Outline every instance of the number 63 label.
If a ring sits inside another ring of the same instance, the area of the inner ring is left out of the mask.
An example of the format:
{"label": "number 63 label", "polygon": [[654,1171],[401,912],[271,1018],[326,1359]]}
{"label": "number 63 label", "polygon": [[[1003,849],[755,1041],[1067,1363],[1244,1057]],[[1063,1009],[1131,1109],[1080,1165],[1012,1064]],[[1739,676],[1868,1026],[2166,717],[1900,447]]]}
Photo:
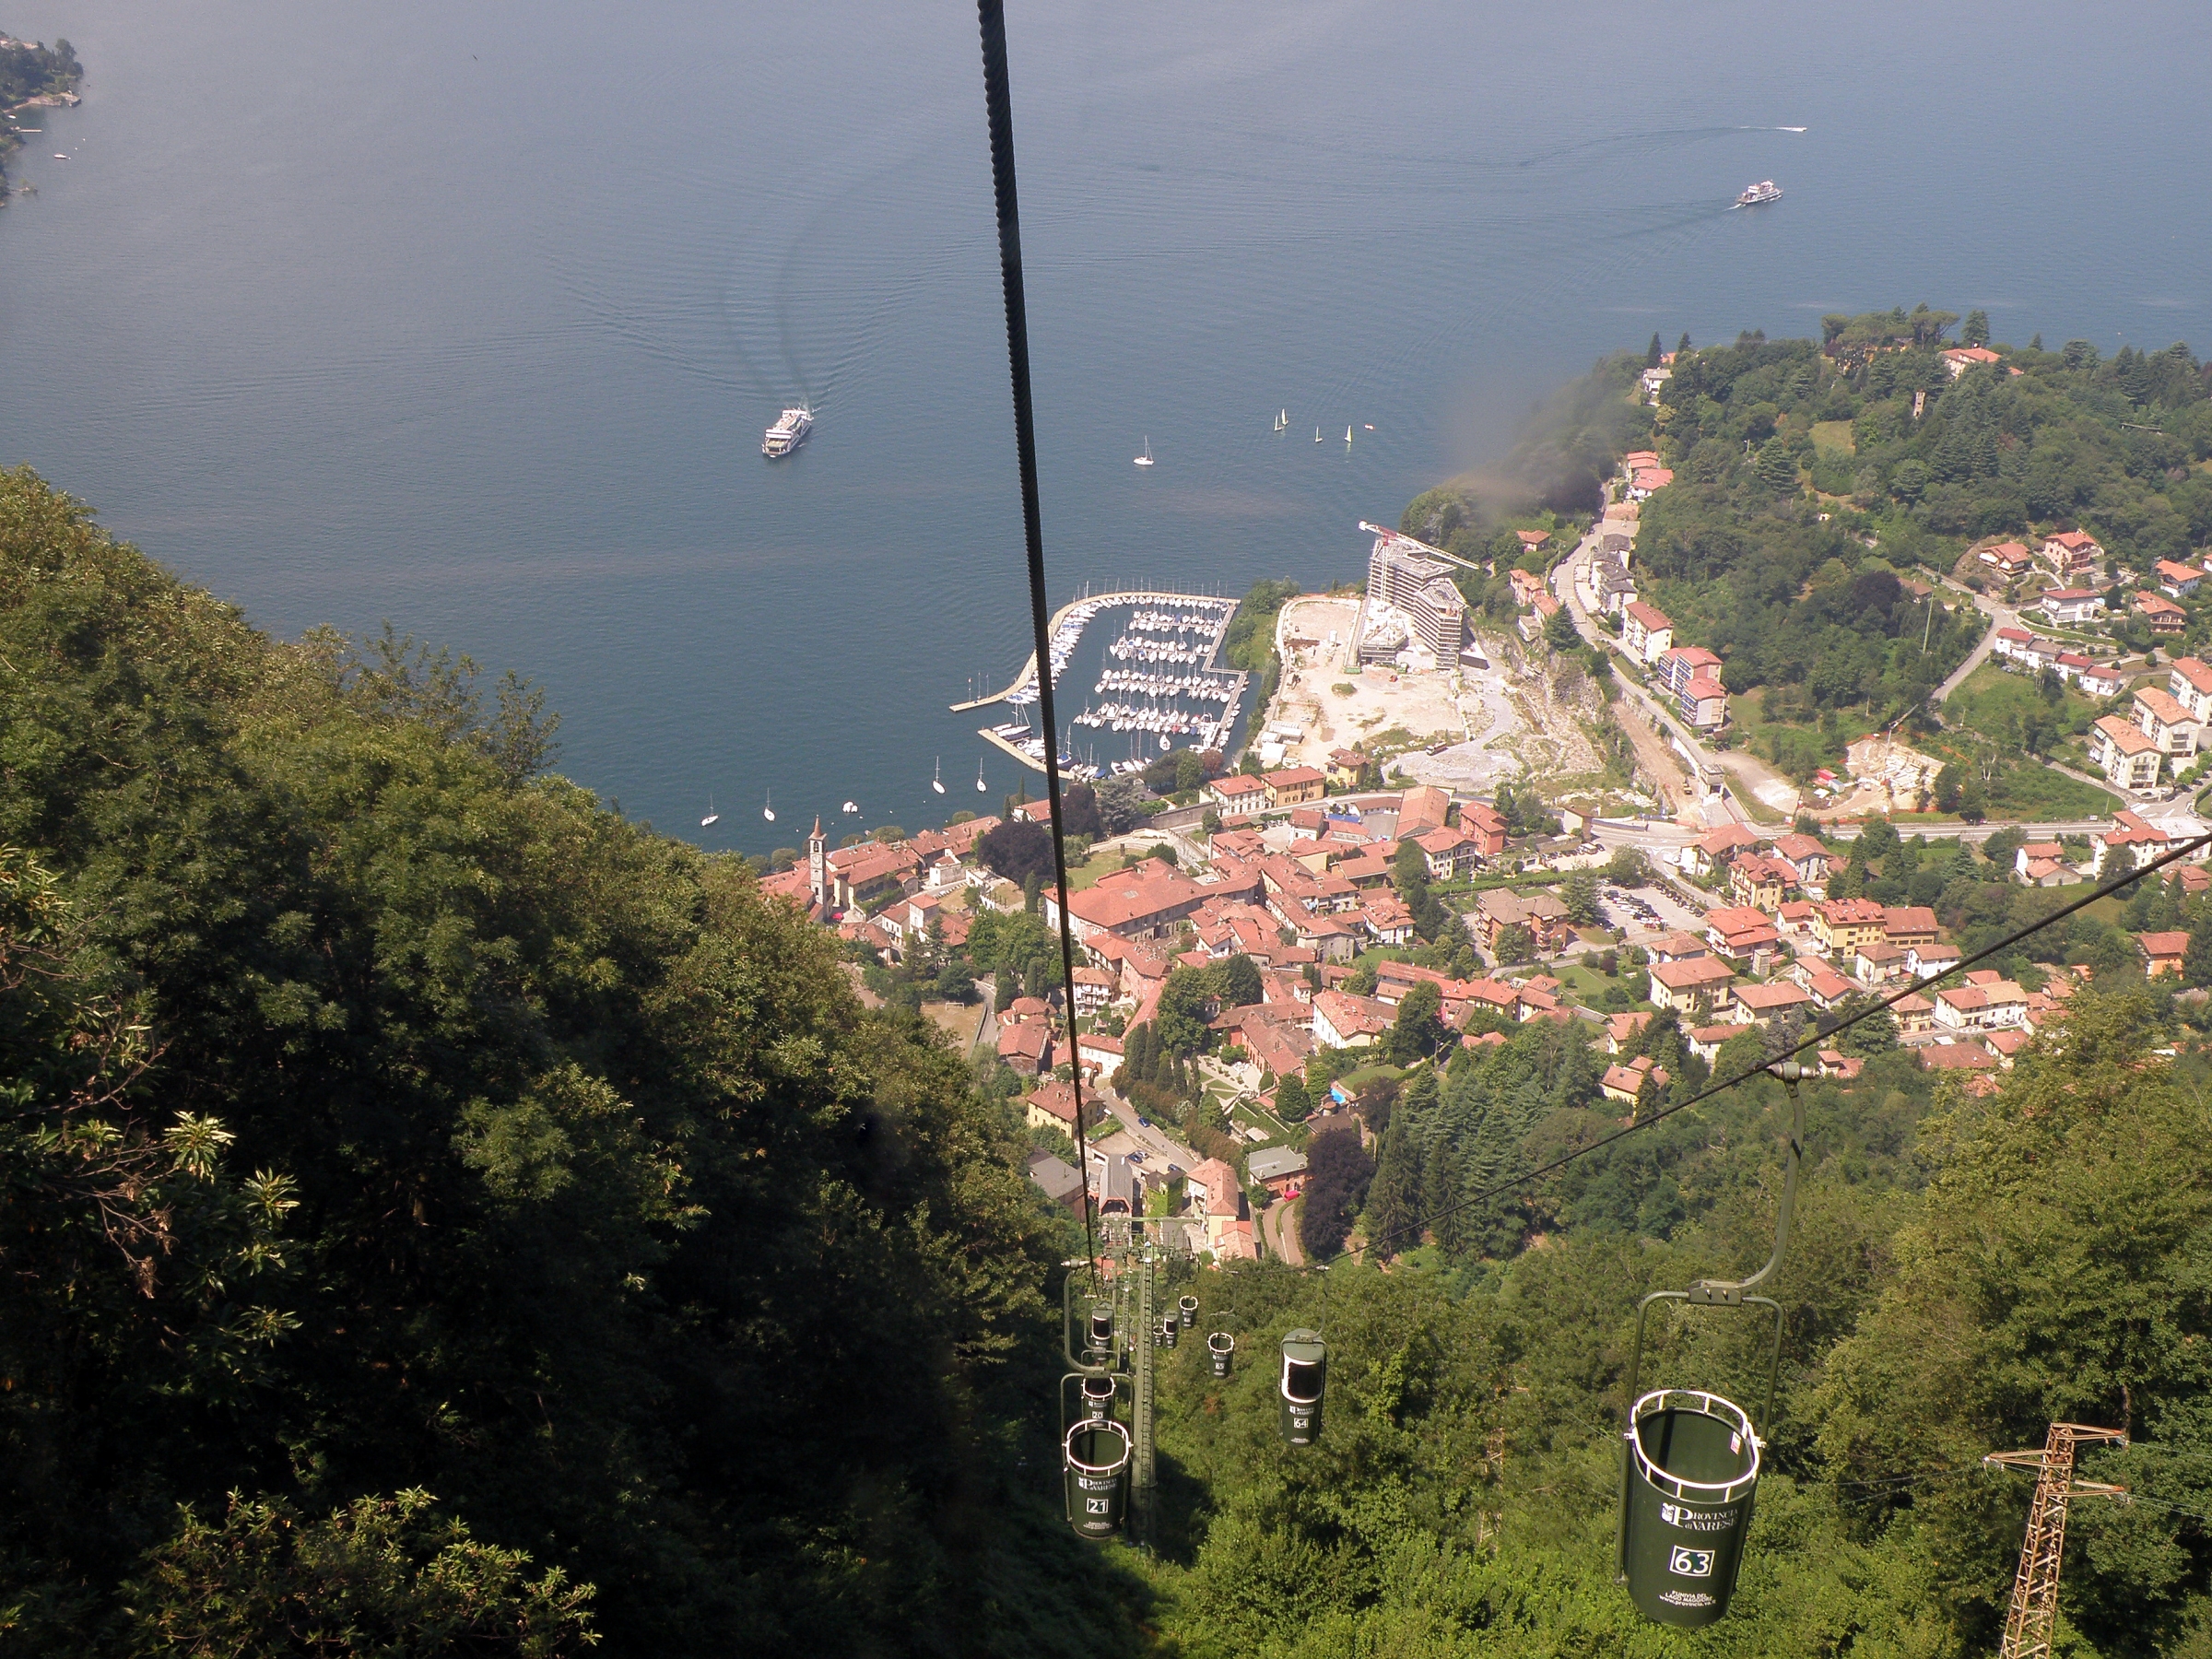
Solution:
{"label": "number 63 label", "polygon": [[1672,1550],[1669,1562],[1669,1571],[1677,1576],[1696,1577],[1711,1576],[1713,1569],[1714,1551],[1678,1547]]}

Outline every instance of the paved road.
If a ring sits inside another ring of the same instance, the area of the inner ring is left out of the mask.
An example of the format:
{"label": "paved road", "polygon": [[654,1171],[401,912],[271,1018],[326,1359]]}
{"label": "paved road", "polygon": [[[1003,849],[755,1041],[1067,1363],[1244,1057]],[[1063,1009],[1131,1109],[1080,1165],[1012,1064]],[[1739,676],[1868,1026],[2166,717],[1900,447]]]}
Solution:
{"label": "paved road", "polygon": [[[1616,677],[1620,688],[1665,741],[1671,738],[1670,757],[1686,752],[1692,757],[1697,777],[1708,778],[1715,767],[1773,812],[1794,812],[1800,797],[1796,785],[1757,757],[1736,750],[1714,751],[1680,721],[1676,712],[1641,686],[1623,677]],[[1568,607],[1582,636],[1592,644],[1610,645],[1616,643],[1599,629],[1581,598],[1582,577],[1602,533],[1593,529],[1559,569],[1564,577],[1555,582],[1556,594]],[[1747,817],[1729,793],[1704,791],[1703,795],[1709,806],[1716,799],[1733,818],[1742,821]]]}
{"label": "paved road", "polygon": [[1150,1127],[1141,1124],[1135,1109],[1107,1089],[1095,1090],[1095,1098],[1104,1103],[1114,1124],[1113,1130],[1093,1141],[1099,1150],[1122,1153],[1134,1149],[1146,1153],[1145,1163],[1155,1168],[1171,1163],[1187,1174],[1201,1159],[1194,1150],[1172,1139],[1154,1123]]}
{"label": "paved road", "polygon": [[1998,629],[2020,627],[2019,613],[1962,585],[1946,577],[1942,586],[1970,599],[1991,622],[1983,638],[1957,669],[1931,693],[1928,700],[1931,706],[1941,704],[1956,688],[1991,656]]}
{"label": "paved road", "polygon": [[1304,1262],[1295,1226],[1285,1226],[1290,1219],[1292,1207],[1296,1200],[1283,1199],[1269,1206],[1262,1215],[1262,1239],[1267,1249],[1286,1264],[1294,1266],[1302,1265]]}

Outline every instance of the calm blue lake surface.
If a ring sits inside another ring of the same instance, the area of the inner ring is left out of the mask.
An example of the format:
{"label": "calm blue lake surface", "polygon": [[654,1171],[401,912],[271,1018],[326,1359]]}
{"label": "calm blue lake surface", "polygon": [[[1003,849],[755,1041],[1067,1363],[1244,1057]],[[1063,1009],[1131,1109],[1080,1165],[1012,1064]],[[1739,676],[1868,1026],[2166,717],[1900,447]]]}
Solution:
{"label": "calm blue lake surface", "polygon": [[[790,842],[844,797],[913,829],[1018,781],[995,755],[976,795],[977,720],[946,712],[975,677],[1009,676],[1028,647],[1018,512],[973,10],[959,4],[380,5],[20,0],[0,22],[18,36],[71,38],[90,72],[81,110],[49,112],[14,170],[41,191],[0,212],[0,462],[29,462],[163,560],[287,636],[316,622],[400,629],[537,678],[565,716],[563,770],[665,828],[754,852]],[[1177,582],[1237,593],[1261,575],[1324,582],[1363,568],[1359,518],[1393,520],[1418,489],[1503,452],[1532,401],[1611,347],[1816,330],[1819,312],[1917,303],[1989,310],[1999,338],[2212,347],[2212,198],[2203,189],[2212,17],[2201,5],[2075,6],[1290,3],[1192,6],[1127,1],[1010,7],[1048,557],[1057,604],[1082,583]],[[799,457],[764,463],[760,429],[802,394],[821,417]],[[1789,193],[1775,208],[1726,212],[1744,184],[1771,175]]]}

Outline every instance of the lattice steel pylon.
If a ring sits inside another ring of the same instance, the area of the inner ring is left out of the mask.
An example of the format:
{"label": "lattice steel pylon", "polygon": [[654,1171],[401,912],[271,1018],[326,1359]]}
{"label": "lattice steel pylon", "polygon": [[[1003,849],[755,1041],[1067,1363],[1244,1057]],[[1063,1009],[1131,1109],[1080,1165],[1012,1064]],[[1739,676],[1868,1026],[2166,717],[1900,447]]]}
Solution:
{"label": "lattice steel pylon", "polygon": [[2112,1443],[2125,1448],[2129,1439],[2124,1431],[2065,1422],[2053,1422],[2043,1449],[1988,1453],[1983,1461],[1986,1468],[2034,1469],[2038,1474],[1999,1659],[2049,1659],[2055,1618],[2068,1500],[2077,1496],[2126,1498],[2125,1487],[2077,1479],[2073,1474],[2077,1445]]}

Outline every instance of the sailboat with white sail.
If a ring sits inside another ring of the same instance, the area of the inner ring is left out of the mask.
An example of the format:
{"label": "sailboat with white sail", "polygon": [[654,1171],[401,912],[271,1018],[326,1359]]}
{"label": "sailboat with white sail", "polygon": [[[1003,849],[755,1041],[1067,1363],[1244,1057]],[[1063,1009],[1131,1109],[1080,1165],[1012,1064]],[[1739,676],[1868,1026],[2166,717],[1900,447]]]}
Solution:
{"label": "sailboat with white sail", "polygon": [[1154,464],[1154,459],[1151,452],[1147,433],[1146,437],[1144,453],[1134,459],[1134,465],[1142,467],[1151,467]]}

